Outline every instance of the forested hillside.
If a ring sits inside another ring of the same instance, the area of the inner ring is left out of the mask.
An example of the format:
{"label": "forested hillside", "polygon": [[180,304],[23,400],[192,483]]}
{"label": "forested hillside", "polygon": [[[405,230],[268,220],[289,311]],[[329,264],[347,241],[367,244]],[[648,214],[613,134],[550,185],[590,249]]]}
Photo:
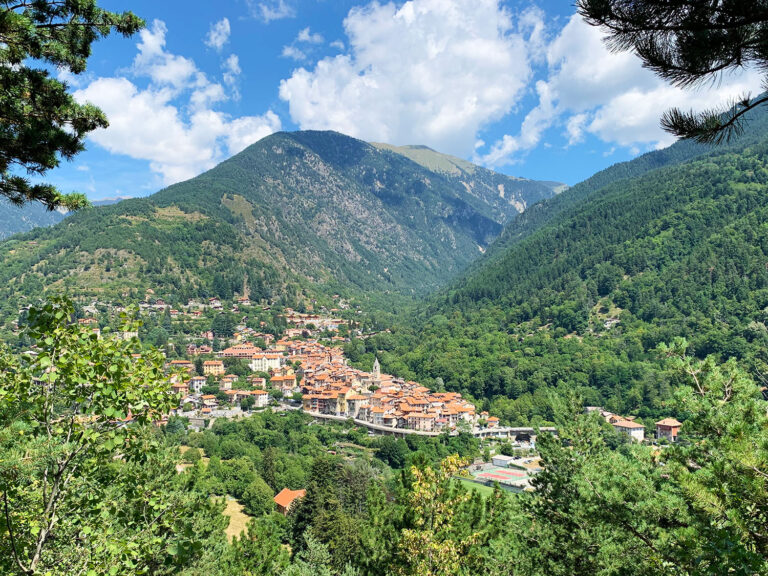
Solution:
{"label": "forested hillside", "polygon": [[50,226],[62,220],[66,214],[55,210],[51,212],[41,205],[37,204],[28,204],[22,207],[15,206],[5,199],[0,197],[0,240],[20,232],[25,232],[37,227],[46,226]]}
{"label": "forested hillside", "polygon": [[754,136],[723,148],[702,152],[685,143],[608,170],[547,203],[532,217],[527,214],[505,232],[495,255],[478,263],[471,272],[429,302],[415,331],[408,328],[349,346],[349,353],[359,361],[376,349],[382,350],[383,368],[482,398],[511,423],[552,420],[548,390],[576,388],[588,404],[605,406],[612,411],[651,417],[663,415],[673,384],[660,372],[657,346],[679,336],[687,337],[696,356],[734,357],[757,372],[762,365],[768,340],[768,142],[764,132],[765,116],[753,119]]}
{"label": "forested hillside", "polygon": [[[174,301],[207,296],[229,297],[248,288],[252,299],[284,295],[292,301],[301,287],[329,291],[362,290],[381,293],[420,294],[444,284],[478,255],[525,206],[554,195],[553,185],[517,179],[470,167],[457,172],[433,171],[403,155],[332,132],[275,133],[197,178],[169,187],[148,198],[131,200],[78,212],[59,226],[22,235],[0,246],[0,295],[6,303],[18,294],[30,296],[61,288],[75,296],[140,297],[148,287]],[[432,158],[443,158],[430,150]]]}

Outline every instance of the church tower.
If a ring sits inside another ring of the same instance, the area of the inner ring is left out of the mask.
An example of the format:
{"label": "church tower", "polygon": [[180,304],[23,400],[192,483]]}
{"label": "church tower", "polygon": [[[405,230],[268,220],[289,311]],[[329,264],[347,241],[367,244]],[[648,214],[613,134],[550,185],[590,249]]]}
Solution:
{"label": "church tower", "polygon": [[375,358],[372,371],[372,379],[374,383],[379,384],[381,380],[381,376],[380,365],[378,359],[379,358]]}

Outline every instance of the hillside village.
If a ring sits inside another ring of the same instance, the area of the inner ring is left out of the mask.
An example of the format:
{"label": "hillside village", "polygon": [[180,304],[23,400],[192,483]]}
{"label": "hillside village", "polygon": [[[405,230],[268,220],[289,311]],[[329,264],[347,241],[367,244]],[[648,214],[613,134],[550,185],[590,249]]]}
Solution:
{"label": "hillside village", "polygon": [[[419,383],[382,373],[376,358],[371,373],[351,366],[340,346],[349,340],[354,323],[339,316],[350,307],[339,298],[339,308],[313,313],[284,308],[279,315],[284,324],[278,336],[240,324],[230,338],[219,339],[213,330],[204,330],[186,345],[180,358],[169,360],[166,365],[172,384],[172,391],[180,396],[179,408],[173,413],[191,418],[201,427],[210,419],[242,416],[253,409],[301,410],[316,417],[349,418],[376,431],[406,431],[423,434],[456,433],[462,428],[485,438],[494,437],[493,429],[499,429],[499,438],[503,437],[499,418],[483,411],[478,413],[474,405],[457,392],[434,392]],[[142,316],[169,315],[175,322],[187,318],[198,320],[227,313],[241,314],[270,311],[270,307],[253,303],[245,296],[229,302],[213,297],[203,302],[192,300],[178,310],[148,289],[147,298],[138,305]],[[592,405],[584,411],[597,413],[617,432],[637,443],[652,440],[676,442],[682,424],[673,418],[664,418],[656,423],[648,439],[645,426],[632,416],[625,417]],[[89,316],[78,321],[100,334],[96,305],[83,307]],[[227,364],[235,360],[248,369],[248,375],[229,373]],[[137,331],[120,332],[122,338],[138,337]],[[214,351],[217,340],[225,347]],[[353,335],[362,336],[359,329]],[[121,306],[112,311],[122,312]]]}

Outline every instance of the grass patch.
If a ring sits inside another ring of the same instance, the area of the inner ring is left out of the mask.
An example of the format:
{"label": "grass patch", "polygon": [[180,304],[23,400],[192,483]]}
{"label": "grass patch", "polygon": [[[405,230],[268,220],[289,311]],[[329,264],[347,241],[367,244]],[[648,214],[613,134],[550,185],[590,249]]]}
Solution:
{"label": "grass patch", "polygon": [[243,507],[238,501],[228,495],[226,498],[226,505],[223,514],[229,518],[229,523],[225,531],[225,533],[231,542],[235,536],[240,536],[241,532],[246,531],[246,527],[251,517],[243,512]]}
{"label": "grass patch", "polygon": [[493,487],[490,487],[461,478],[458,480],[467,488],[479,492],[483,497],[487,497],[493,494]]}

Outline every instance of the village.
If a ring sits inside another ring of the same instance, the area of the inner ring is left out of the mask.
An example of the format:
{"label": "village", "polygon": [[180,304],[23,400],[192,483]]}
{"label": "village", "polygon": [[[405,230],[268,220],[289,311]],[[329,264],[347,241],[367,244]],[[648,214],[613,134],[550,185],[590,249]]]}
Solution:
{"label": "village", "polygon": [[[239,325],[230,338],[217,339],[212,330],[203,331],[197,341],[186,344],[185,357],[169,360],[166,365],[174,393],[180,396],[179,408],[172,414],[189,418],[193,428],[204,428],[217,418],[242,417],[250,411],[270,407],[275,410],[301,410],[318,419],[350,419],[376,433],[437,435],[443,433],[456,434],[462,430],[484,439],[522,440],[522,446],[536,445],[533,428],[513,428],[501,426],[499,418],[482,411],[478,413],[474,405],[457,392],[436,392],[418,383],[382,373],[376,358],[371,372],[351,367],[340,346],[349,341],[348,321],[335,315],[349,307],[339,299],[339,308],[313,313],[285,308],[280,315],[285,324],[278,340],[274,334]],[[198,319],[207,314],[241,313],[254,307],[247,297],[236,298],[230,304],[214,297],[203,301],[190,300],[180,311],[149,291],[138,307],[143,315],[167,314],[177,320],[183,317]],[[617,432],[633,442],[675,443],[682,424],[672,417],[657,421],[651,438],[646,438],[646,427],[631,416],[625,417],[591,405],[584,411],[597,413]],[[99,332],[95,305],[83,309],[89,316],[78,321]],[[228,372],[227,366],[234,360],[247,368],[248,374]],[[137,332],[121,332],[120,337],[127,339],[139,336]],[[216,341],[226,346],[214,351]],[[541,429],[555,431],[550,426]]]}

